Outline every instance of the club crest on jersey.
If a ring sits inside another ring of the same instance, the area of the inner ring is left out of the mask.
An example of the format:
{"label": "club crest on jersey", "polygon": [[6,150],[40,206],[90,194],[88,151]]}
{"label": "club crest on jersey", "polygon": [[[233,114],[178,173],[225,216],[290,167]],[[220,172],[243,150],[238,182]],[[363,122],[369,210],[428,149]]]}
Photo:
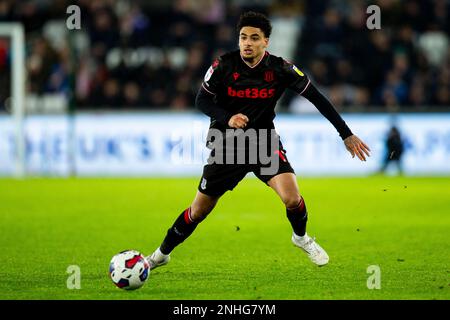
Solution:
{"label": "club crest on jersey", "polygon": [[293,70],[298,74],[303,77],[304,76],[303,72],[294,65],[293,66]]}
{"label": "club crest on jersey", "polygon": [[269,71],[265,71],[264,76],[264,80],[267,82],[272,82],[274,79],[274,75],[273,70],[267,70]]}
{"label": "club crest on jersey", "polygon": [[239,78],[240,74],[236,72],[234,72],[233,75],[233,77],[235,81]]}

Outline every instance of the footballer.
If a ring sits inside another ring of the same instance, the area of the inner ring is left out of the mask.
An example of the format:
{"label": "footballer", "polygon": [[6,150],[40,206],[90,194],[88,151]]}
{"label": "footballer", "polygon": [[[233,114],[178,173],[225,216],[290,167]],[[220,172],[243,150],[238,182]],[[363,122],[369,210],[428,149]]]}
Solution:
{"label": "footballer", "polygon": [[[186,240],[213,209],[222,195],[234,188],[250,171],[277,193],[286,208],[286,214],[293,230],[291,240],[294,245],[302,249],[313,263],[319,266],[327,265],[329,257],[325,250],[306,232],[308,213],[305,201],[299,191],[295,173],[288,159],[280,138],[276,133],[273,121],[275,117],[275,106],[285,90],[290,89],[308,99],[335,128],[342,139],[346,148],[353,157],[357,156],[361,161],[365,161],[370,151],[369,147],[352,132],[330,102],[311,82],[307,75],[292,63],[269,53],[267,49],[272,27],[266,15],[249,11],[242,14],[237,26],[239,37],[239,49],[225,54],[216,59],[208,70],[196,98],[196,106],[211,119],[207,145],[211,150],[209,162],[204,166],[197,193],[190,206],[181,213],[170,228],[160,246],[147,258],[151,269],[167,264],[174,248]],[[243,146],[237,147],[228,141],[245,135],[251,133]],[[257,155],[266,155],[271,157],[272,163],[263,162],[261,158],[251,159],[256,153],[250,150],[258,150]],[[264,170],[275,162],[275,170]],[[244,161],[235,161],[242,154]],[[252,149],[252,145],[258,148]]]}

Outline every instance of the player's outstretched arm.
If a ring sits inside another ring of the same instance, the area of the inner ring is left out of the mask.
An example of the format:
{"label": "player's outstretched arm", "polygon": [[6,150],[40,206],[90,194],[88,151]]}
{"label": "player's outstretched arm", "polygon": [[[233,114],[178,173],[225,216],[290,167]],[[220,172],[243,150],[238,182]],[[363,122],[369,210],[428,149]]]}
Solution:
{"label": "player's outstretched arm", "polygon": [[351,154],[353,159],[355,155],[362,161],[366,161],[366,154],[369,158],[370,156],[370,149],[360,138],[355,135],[352,135],[344,139],[344,143],[347,149]]}
{"label": "player's outstretched arm", "polygon": [[333,125],[337,130],[342,138],[347,149],[354,158],[355,154],[361,161],[366,161],[366,156],[364,155],[370,156],[369,152],[370,150],[368,146],[358,137],[352,133],[342,118],[330,102],[314,85],[310,84],[302,95],[315,105],[315,106]]}

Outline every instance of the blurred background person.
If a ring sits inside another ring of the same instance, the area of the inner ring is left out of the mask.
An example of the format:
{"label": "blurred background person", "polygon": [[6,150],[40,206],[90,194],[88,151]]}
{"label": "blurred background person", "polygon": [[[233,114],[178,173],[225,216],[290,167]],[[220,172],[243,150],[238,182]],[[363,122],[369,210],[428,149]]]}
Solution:
{"label": "blurred background person", "polygon": [[400,132],[396,126],[392,126],[389,131],[386,140],[385,145],[386,151],[383,163],[379,171],[380,174],[386,173],[388,168],[389,164],[393,163],[396,165],[398,174],[403,174],[402,164],[401,159],[402,161],[402,156],[404,152],[404,144],[401,137]]}

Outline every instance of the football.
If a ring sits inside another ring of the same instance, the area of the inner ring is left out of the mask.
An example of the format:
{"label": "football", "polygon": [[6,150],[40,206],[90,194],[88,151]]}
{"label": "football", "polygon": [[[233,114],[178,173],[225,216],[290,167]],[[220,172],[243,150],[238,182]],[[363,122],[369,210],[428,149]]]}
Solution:
{"label": "football", "polygon": [[145,257],[139,252],[135,250],[127,250],[119,253],[112,258],[109,267],[109,274],[111,279],[116,286],[122,289],[129,290],[134,290],[142,287],[148,278],[150,271],[149,264]]}

